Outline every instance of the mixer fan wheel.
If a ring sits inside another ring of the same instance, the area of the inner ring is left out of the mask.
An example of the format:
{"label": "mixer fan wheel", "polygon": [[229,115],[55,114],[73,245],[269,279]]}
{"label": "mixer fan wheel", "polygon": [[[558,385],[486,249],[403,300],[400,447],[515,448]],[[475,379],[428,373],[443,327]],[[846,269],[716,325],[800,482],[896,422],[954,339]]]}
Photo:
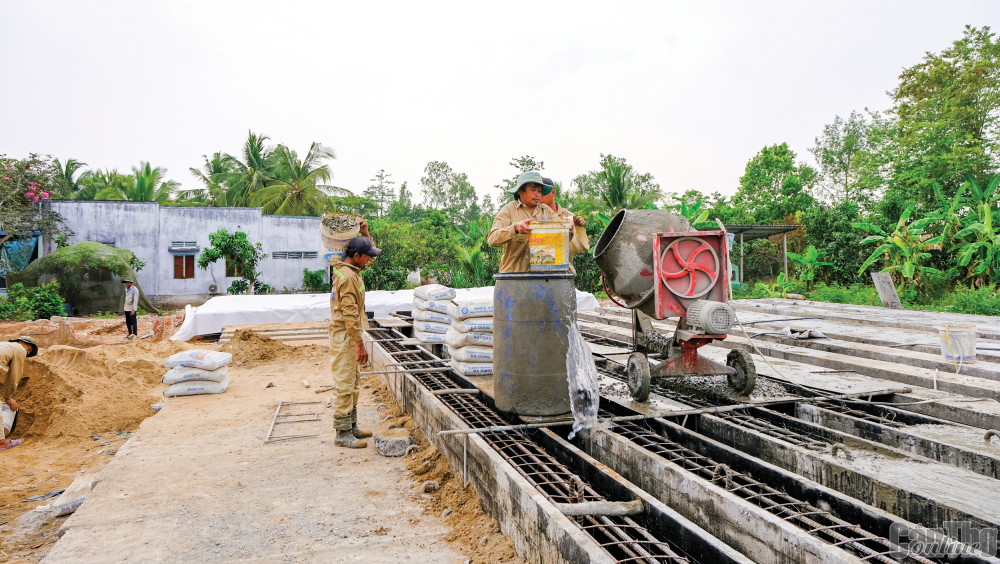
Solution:
{"label": "mixer fan wheel", "polygon": [[634,400],[641,402],[647,401],[650,393],[650,383],[651,379],[648,361],[643,353],[636,352],[632,352],[629,358],[627,366],[627,382],[630,394]]}
{"label": "mixer fan wheel", "polygon": [[734,368],[737,372],[727,376],[729,386],[737,393],[744,396],[748,396],[754,389],[757,375],[753,359],[749,353],[741,349],[734,349],[729,352],[727,356],[727,366]]}

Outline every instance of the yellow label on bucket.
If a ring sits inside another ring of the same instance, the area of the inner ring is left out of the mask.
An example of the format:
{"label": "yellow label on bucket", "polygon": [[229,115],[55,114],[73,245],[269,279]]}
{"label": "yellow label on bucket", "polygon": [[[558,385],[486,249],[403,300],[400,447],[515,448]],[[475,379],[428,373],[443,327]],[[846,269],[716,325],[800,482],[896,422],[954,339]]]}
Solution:
{"label": "yellow label on bucket", "polygon": [[549,271],[567,270],[569,266],[568,259],[569,226],[561,222],[543,222],[533,225],[529,240],[530,270],[545,270]]}

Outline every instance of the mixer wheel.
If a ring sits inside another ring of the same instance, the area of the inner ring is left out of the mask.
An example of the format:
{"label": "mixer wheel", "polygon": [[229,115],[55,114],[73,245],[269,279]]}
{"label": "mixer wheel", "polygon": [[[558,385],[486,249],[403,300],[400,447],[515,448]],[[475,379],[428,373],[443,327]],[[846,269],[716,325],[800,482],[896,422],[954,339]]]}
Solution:
{"label": "mixer wheel", "polygon": [[632,352],[629,358],[627,366],[627,382],[630,394],[634,400],[641,402],[647,402],[650,392],[650,383],[651,379],[648,361],[643,353],[636,352]]}
{"label": "mixer wheel", "polygon": [[729,352],[727,356],[727,366],[734,368],[737,372],[727,376],[729,386],[737,393],[744,396],[748,396],[754,389],[757,375],[753,359],[749,353],[741,349],[734,349]]}

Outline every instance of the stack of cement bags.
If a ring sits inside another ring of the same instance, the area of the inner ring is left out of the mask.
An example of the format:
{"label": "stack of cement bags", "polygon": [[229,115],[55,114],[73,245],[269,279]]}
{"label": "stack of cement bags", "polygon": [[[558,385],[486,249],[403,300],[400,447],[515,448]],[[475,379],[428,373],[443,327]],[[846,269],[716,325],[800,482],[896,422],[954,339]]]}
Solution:
{"label": "stack of cement bags", "polygon": [[217,394],[225,392],[229,385],[228,365],[232,360],[232,353],[206,350],[191,350],[174,354],[165,360],[164,365],[170,369],[162,378],[162,383],[169,385],[164,392],[164,397],[170,397],[205,394]]}
{"label": "stack of cement bags", "polygon": [[451,301],[456,295],[455,290],[439,284],[431,284],[414,288],[413,309],[412,313],[415,338],[423,343],[434,344],[441,344],[445,342],[445,335],[449,329],[453,319],[448,312],[449,305],[453,305]]}
{"label": "stack of cement bags", "polygon": [[453,370],[464,376],[489,375],[493,374],[493,299],[463,301],[456,300],[449,307],[448,312],[452,319],[451,326],[445,335],[444,341],[447,346]]}

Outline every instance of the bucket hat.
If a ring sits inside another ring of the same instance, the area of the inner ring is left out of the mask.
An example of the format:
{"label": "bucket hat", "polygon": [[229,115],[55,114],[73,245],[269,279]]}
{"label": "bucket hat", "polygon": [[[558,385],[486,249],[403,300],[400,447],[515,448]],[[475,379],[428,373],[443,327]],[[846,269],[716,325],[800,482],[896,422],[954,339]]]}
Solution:
{"label": "bucket hat", "polygon": [[549,194],[552,190],[552,186],[547,185],[543,182],[545,180],[539,172],[535,171],[529,171],[521,174],[517,177],[515,185],[510,191],[511,195],[517,193],[520,188],[526,184],[531,183],[539,184],[542,188],[542,195],[545,196]]}
{"label": "bucket hat", "polygon": [[32,350],[28,352],[26,356],[30,358],[36,355],[38,351],[38,347],[37,343],[34,339],[30,337],[23,336],[21,337],[16,337],[8,341],[11,342],[22,342],[31,345]]}

